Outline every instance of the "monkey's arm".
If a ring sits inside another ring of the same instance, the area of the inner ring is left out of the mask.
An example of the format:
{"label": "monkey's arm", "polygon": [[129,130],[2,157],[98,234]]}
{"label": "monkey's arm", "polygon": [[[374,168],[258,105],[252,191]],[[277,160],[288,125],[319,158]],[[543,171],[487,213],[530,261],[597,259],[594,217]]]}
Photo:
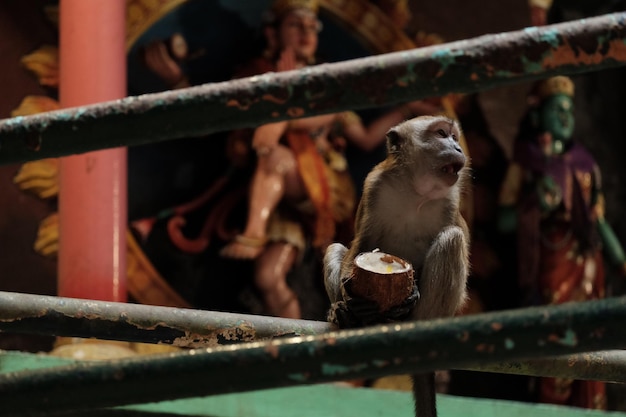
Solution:
{"label": "monkey's arm", "polygon": [[441,231],[427,252],[422,271],[418,284],[421,297],[412,315],[414,319],[427,319],[452,316],[463,304],[466,298],[466,285],[469,268],[468,256],[469,252],[467,236],[462,226],[448,226]]}
{"label": "monkey's arm", "polygon": [[324,272],[324,280],[325,288],[331,304],[335,303],[342,300],[341,291],[341,270],[343,260],[348,250],[346,247],[339,243],[333,243],[326,250],[323,262]]}

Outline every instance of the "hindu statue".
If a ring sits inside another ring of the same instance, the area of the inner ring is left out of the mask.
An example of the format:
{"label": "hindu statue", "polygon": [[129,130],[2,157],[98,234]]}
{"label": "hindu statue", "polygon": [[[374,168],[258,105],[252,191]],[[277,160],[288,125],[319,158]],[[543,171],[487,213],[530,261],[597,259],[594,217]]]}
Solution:
{"label": "hindu statue", "polygon": [[[356,194],[342,150],[347,142],[367,151],[383,143],[387,129],[412,116],[437,110],[434,106],[417,101],[393,108],[365,126],[358,115],[351,111],[312,117],[296,118],[233,132],[228,142],[227,153],[234,166],[254,165],[249,187],[246,220],[243,230],[235,235],[219,252],[225,258],[254,262],[254,282],[263,299],[267,314],[300,319],[301,313],[299,299],[287,283],[287,275],[307,248],[311,247],[321,255],[327,245],[339,238],[338,232],[342,230],[346,240],[351,238],[350,229],[355,208]],[[235,77],[250,76],[267,72],[292,70],[315,64],[318,45],[318,34],[322,29],[322,24],[318,18],[318,2],[313,0],[275,0],[262,18],[265,47],[261,54],[241,67]],[[166,78],[172,84],[186,81],[177,70]],[[172,60],[165,65],[153,65],[156,74],[167,68],[176,68]]]}
{"label": "hindu statue", "polygon": [[[603,298],[605,294],[604,253],[612,264],[623,270],[626,259],[621,246],[604,216],[604,204],[599,167],[590,153],[574,139],[574,85],[570,77],[556,76],[537,83],[533,88],[529,99],[530,107],[521,125],[514,152],[501,192],[498,226],[502,232],[517,231],[517,258],[519,284],[525,291],[527,304],[554,304]],[[607,407],[604,383],[593,381],[577,381],[561,378],[540,378],[539,401],[601,409]]]}

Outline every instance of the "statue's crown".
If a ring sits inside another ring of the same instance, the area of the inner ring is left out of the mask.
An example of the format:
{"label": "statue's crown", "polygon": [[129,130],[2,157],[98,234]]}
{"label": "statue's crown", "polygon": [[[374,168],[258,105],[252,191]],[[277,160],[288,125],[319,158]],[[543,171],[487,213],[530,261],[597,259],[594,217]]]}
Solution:
{"label": "statue's crown", "polygon": [[558,94],[564,94],[573,97],[574,95],[574,83],[569,77],[565,76],[555,76],[540,82],[537,89],[537,94],[540,98],[544,98]]}
{"label": "statue's crown", "polygon": [[318,0],[275,0],[271,8],[271,12],[277,17],[281,16],[290,11],[296,9],[305,9],[310,11],[315,14],[317,14],[319,7]]}

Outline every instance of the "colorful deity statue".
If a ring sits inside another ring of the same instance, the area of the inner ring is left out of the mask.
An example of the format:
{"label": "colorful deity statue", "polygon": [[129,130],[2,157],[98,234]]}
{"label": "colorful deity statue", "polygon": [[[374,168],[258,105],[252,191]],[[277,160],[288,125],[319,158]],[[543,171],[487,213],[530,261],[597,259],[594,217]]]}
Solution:
{"label": "colorful deity statue", "polygon": [[[288,317],[300,317],[297,296],[286,286],[286,276],[309,240],[320,253],[336,238],[337,224],[351,223],[356,197],[347,169],[346,161],[337,148],[337,143],[332,140],[332,133],[339,131],[341,140],[346,140],[367,151],[381,144],[388,129],[411,115],[429,110],[424,103],[418,102],[402,106],[383,115],[366,127],[355,113],[348,112],[297,119],[260,126],[252,133],[252,148],[256,151],[257,165],[250,188],[248,217],[245,229],[221,250],[221,254],[226,257],[256,260],[255,280],[264,297],[270,313]],[[279,0],[274,2],[266,17],[264,30],[267,46],[262,56],[254,60],[242,75],[301,68],[314,63],[321,24],[317,17],[317,2],[302,0]]]}
{"label": "colorful deity statue", "polygon": [[[502,233],[517,230],[518,276],[522,288],[526,290],[531,303],[554,304],[603,298],[605,293],[603,251],[612,264],[624,271],[626,259],[621,246],[604,217],[604,204],[599,167],[589,152],[581,144],[574,142],[574,83],[566,76],[556,76],[537,83],[530,97],[530,109],[522,123],[511,163],[501,191],[498,225]],[[603,383],[592,381],[576,381],[560,378],[541,378],[540,383],[540,401],[549,403],[566,404],[590,408],[606,408],[605,388]]]}
{"label": "colorful deity statue", "polygon": [[[262,296],[267,314],[292,318],[301,318],[300,303],[295,293],[287,284],[287,275],[309,245],[321,254],[327,245],[337,238],[337,231],[344,225],[351,225],[355,207],[356,195],[342,150],[347,140],[363,150],[370,150],[382,143],[388,128],[414,115],[436,111],[435,107],[423,102],[414,102],[396,107],[365,126],[355,112],[345,112],[276,122],[252,129],[236,131],[229,139],[228,154],[235,167],[252,161],[256,165],[249,185],[247,219],[243,231],[235,236],[219,252],[225,258],[254,261],[254,281]],[[298,69],[315,63],[318,46],[318,34],[323,27],[318,17],[318,2],[314,0],[275,0],[263,17],[264,51],[241,68],[235,77],[251,76],[271,71],[282,71]],[[153,57],[154,73],[168,72],[168,68],[176,68],[174,60],[163,61]],[[177,70],[163,78],[177,84],[186,81]],[[158,57],[167,57],[161,45]],[[350,238],[349,226],[346,227],[346,239]]]}

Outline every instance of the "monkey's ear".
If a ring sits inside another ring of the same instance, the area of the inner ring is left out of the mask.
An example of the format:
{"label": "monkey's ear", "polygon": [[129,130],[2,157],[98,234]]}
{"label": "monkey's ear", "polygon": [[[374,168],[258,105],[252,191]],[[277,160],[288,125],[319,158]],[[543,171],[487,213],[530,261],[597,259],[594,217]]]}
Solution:
{"label": "monkey's ear", "polygon": [[387,142],[387,148],[388,154],[394,154],[399,152],[401,144],[401,138],[399,134],[396,129],[392,129],[387,132],[386,138]]}

